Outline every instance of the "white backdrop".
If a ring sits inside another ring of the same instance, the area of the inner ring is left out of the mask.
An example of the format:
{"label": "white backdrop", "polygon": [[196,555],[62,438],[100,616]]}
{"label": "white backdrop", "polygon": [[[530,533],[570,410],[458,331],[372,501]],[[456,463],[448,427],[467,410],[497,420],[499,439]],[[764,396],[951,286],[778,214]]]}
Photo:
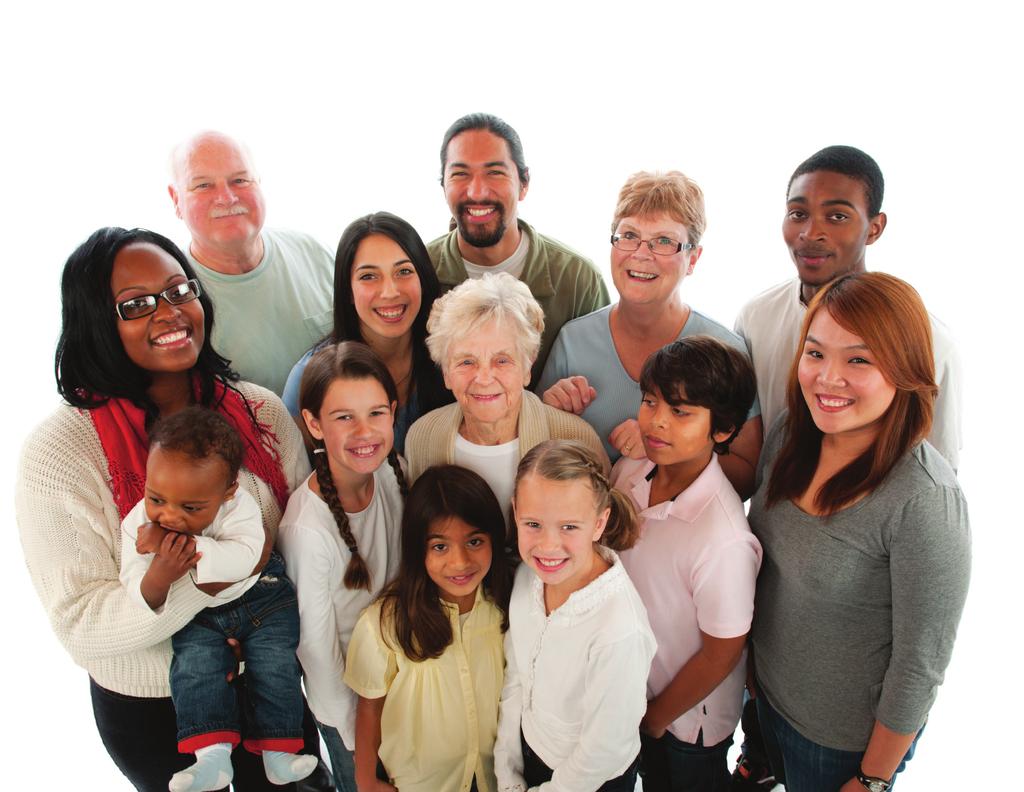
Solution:
{"label": "white backdrop", "polygon": [[157,4],[92,2],[70,6],[39,3],[5,11],[0,37],[3,235],[6,438],[2,455],[3,554],[10,560],[2,591],[11,606],[0,671],[8,748],[0,774],[4,789],[35,788],[126,789],[94,732],[85,672],[75,666],[52,635],[21,560],[11,498],[18,450],[29,430],[56,406],[52,355],[59,324],[59,272],[69,252],[99,225],[145,226],[184,239],[166,192],[166,155],[174,141],[200,128],[216,128],[248,140],[262,174],[271,225],[301,228],[333,248],[343,227],[357,215],[384,208],[410,219],[427,240],[447,229],[448,214],[438,182],[440,138],[451,120],[479,109],[501,115],[520,131],[533,177],[520,216],[592,257],[607,274],[609,222],[618,186],[635,169],[680,168],[706,190],[709,223],[700,264],[684,287],[689,302],[729,326],[744,301],[793,273],[780,233],[787,177],[802,159],[829,143],[856,144],[878,159],[886,178],[887,230],[869,253],[868,266],[909,279],[960,340],[966,371],[966,443],[960,467],[975,536],[974,578],[953,661],[919,749],[900,789],[1014,788],[1019,656],[1021,521],[1010,501],[1021,485],[1010,474],[1022,438],[1013,406],[1023,381],[1009,331],[1021,283],[1019,193],[1022,174],[1018,26],[997,4],[798,4],[570,3],[426,6],[393,2],[377,8],[221,2]]}

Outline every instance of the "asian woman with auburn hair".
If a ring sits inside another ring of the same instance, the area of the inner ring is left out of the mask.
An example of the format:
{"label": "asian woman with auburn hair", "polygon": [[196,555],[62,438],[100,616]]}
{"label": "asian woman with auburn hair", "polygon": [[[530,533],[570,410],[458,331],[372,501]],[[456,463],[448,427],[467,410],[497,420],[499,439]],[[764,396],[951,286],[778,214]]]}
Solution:
{"label": "asian woman with auburn hair", "polygon": [[798,355],[790,370],[787,417],[778,421],[766,440],[759,477],[763,482],[751,503],[749,522],[765,553],[757,588],[752,641],[759,716],[775,772],[792,792],[886,790],[911,757],[948,663],[967,591],[970,567],[970,535],[965,498],[947,461],[927,442],[936,392],[929,320],[920,296],[907,283],[884,273],[860,273],[838,278],[818,293],[805,315]]}

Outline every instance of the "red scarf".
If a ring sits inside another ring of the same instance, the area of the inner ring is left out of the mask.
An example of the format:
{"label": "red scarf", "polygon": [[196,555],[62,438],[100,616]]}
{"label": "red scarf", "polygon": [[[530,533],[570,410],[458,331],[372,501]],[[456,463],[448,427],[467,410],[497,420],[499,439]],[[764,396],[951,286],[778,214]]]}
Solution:
{"label": "red scarf", "polygon": [[[143,497],[149,444],[144,411],[125,398],[111,398],[105,404],[88,410],[107,460],[114,500],[122,520]],[[283,513],[288,497],[288,489],[275,445],[278,441],[269,424],[258,422],[255,427],[242,395],[216,380],[214,402],[216,408],[238,432],[245,446],[243,465],[270,487]],[[253,413],[257,415],[265,402],[250,402]],[[194,379],[194,387],[198,392],[198,381]]]}

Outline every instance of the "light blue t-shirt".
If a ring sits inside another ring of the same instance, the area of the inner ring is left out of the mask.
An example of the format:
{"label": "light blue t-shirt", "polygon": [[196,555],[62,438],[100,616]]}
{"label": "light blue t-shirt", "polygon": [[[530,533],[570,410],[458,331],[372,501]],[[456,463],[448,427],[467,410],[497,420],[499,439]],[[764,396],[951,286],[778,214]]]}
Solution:
{"label": "light blue t-shirt", "polygon": [[[614,347],[609,322],[612,306],[607,306],[585,316],[570,321],[563,326],[552,348],[536,392],[541,395],[560,379],[577,375],[585,376],[598,395],[581,415],[594,429],[601,439],[612,463],[621,455],[609,442],[608,438],[614,428],[628,418],[636,418],[642,397],[639,385],[625,370]],[[740,351],[749,358],[745,344],[740,337],[722,325],[691,308],[689,316],[678,337],[709,335]],[[760,414],[760,407],[756,397],[748,415],[748,420]]]}
{"label": "light blue t-shirt", "polygon": [[[282,395],[282,400],[291,415],[296,418],[300,416],[299,398],[302,375],[314,351],[320,346],[308,351],[293,366],[287,378]],[[399,454],[404,454],[404,441],[409,428],[416,419],[420,417],[420,412],[416,390],[413,388],[405,405],[399,406],[395,417],[394,434],[394,445]]]}

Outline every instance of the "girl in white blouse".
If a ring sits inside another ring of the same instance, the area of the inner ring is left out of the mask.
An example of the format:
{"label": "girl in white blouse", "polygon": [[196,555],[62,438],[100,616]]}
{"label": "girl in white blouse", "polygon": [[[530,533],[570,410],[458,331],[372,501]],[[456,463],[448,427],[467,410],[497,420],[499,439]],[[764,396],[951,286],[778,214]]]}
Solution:
{"label": "girl in white blouse", "polygon": [[293,492],[280,526],[278,544],[297,592],[300,621],[299,659],[302,665],[309,704],[327,746],[338,792],[355,792],[354,765],[356,694],[342,682],[346,649],[359,615],[398,571],[402,509],[407,487],[399,458],[393,447],[393,426],[397,400],[397,389],[385,365],[364,343],[343,342],[324,346],[312,356],[303,374],[300,392],[301,414],[315,443],[315,472]]}
{"label": "girl in white blouse", "polygon": [[646,682],[656,645],[643,604],[614,551],[630,548],[638,536],[637,516],[628,498],[611,488],[600,462],[589,448],[573,441],[548,441],[533,448],[519,464],[513,501],[519,552],[524,562],[517,571],[510,606],[510,627],[506,637],[506,671],[495,756],[496,773],[500,792],[518,792],[538,786],[546,792],[609,792],[635,789],[640,744],[638,727],[646,708]]}

